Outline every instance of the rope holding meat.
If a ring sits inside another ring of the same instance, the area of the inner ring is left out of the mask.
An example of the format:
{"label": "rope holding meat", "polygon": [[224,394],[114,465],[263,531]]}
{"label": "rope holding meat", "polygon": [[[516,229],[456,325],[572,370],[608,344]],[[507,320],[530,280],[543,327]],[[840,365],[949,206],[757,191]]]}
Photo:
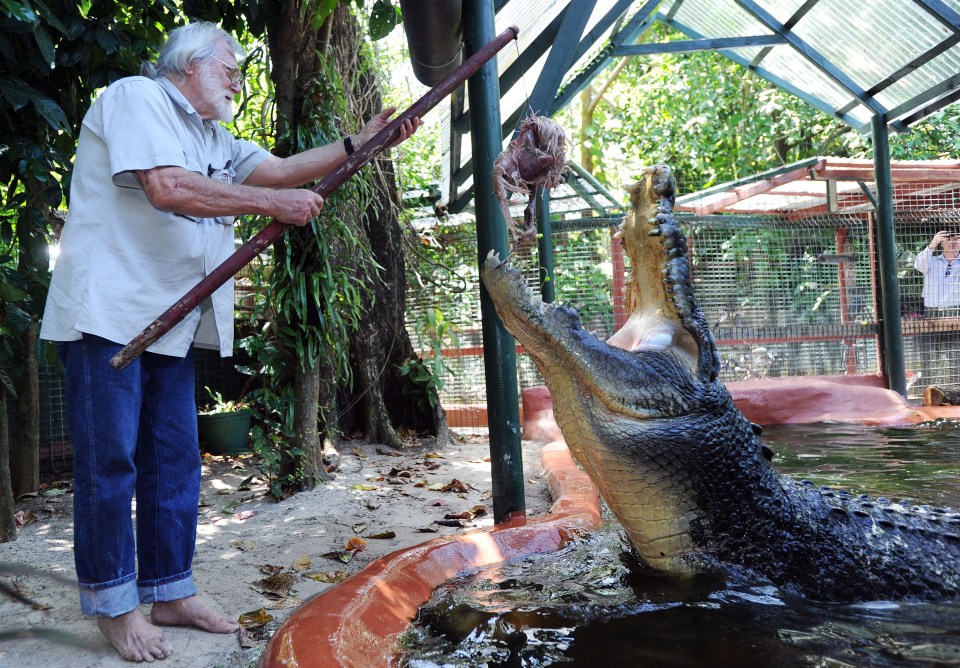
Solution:
{"label": "rope holding meat", "polygon": [[[566,138],[563,129],[551,119],[541,116],[531,115],[524,120],[516,137],[495,161],[493,169],[494,193],[500,203],[504,217],[517,244],[528,243],[536,237],[536,224],[534,218],[536,202],[536,190],[538,186],[553,189],[564,182],[568,169],[565,155],[566,149]],[[529,197],[523,213],[523,229],[518,231],[510,212],[509,200],[514,192]]]}

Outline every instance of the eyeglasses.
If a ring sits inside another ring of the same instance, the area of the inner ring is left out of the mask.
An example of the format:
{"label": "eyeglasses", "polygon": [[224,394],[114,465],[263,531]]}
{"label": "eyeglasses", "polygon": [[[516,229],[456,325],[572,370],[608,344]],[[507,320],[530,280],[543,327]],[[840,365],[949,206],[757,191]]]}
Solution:
{"label": "eyeglasses", "polygon": [[210,57],[222,64],[225,68],[229,81],[234,85],[242,85],[244,79],[244,75],[239,68],[232,66],[215,56],[211,55]]}

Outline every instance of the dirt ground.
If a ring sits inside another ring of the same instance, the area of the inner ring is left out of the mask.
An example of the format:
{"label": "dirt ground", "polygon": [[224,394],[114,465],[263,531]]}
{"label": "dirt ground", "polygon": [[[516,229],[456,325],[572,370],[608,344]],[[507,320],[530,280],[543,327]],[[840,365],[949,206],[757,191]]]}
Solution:
{"label": "dirt ground", "polygon": [[[491,480],[487,438],[466,436],[441,449],[427,442],[398,452],[377,445],[348,440],[339,451],[338,468],[324,485],[279,502],[271,501],[253,457],[205,457],[194,574],[200,592],[212,605],[241,620],[241,633],[225,636],[184,628],[165,629],[175,652],[160,664],[167,668],[255,666],[267,640],[286,617],[300,605],[383,555],[441,536],[492,525]],[[0,642],[0,665],[22,668],[60,666],[75,668],[126,666],[100,634],[93,619],[81,616],[75,585],[32,575],[1,578],[35,603],[33,607],[0,595],[0,631],[26,631],[26,637]],[[20,564],[73,579],[72,498],[69,480],[52,480],[36,498],[19,501],[16,507],[25,523],[15,541],[0,545],[0,564]],[[551,504],[547,487],[540,477],[540,444],[523,442],[527,515],[544,514]],[[82,647],[59,644],[42,635],[53,629],[85,643]]]}

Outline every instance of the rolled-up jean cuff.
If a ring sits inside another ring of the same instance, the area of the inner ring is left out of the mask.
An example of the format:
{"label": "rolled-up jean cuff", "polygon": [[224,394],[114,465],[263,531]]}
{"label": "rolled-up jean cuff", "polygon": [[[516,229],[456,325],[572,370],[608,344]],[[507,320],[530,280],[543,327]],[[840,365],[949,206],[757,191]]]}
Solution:
{"label": "rolled-up jean cuff", "polygon": [[81,608],[82,613],[86,615],[94,615],[114,618],[127,613],[139,607],[141,601],[134,575],[110,583],[93,585],[81,583],[79,587]]}
{"label": "rolled-up jean cuff", "polygon": [[192,571],[188,571],[178,576],[174,576],[153,582],[137,582],[140,602],[146,604],[176,600],[196,595],[197,591],[192,576]]}

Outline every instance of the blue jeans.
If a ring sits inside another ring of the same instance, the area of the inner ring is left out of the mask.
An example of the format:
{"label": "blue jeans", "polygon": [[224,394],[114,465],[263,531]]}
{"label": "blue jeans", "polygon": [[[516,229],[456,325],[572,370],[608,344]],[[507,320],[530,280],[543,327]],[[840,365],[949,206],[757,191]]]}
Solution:
{"label": "blue jeans", "polygon": [[[147,603],[175,600],[196,594],[192,576],[200,485],[200,467],[194,391],[193,350],[184,358],[145,353],[119,373],[107,363],[123,346],[98,337],[85,334],[81,340],[57,344],[57,349],[66,371],[66,390],[69,427],[74,453],[74,552],[83,614],[116,617]],[[136,495],[136,538],[130,509]]]}

